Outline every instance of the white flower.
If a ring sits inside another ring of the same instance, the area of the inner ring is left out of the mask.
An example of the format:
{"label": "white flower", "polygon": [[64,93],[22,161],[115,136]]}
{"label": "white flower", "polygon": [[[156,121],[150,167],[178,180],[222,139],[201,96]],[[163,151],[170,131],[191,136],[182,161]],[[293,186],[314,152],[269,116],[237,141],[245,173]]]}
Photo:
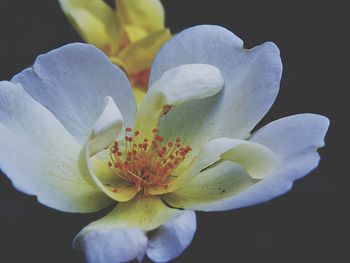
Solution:
{"label": "white flower", "polygon": [[149,90],[138,113],[129,83],[123,72],[114,66],[102,52],[91,46],[83,44],[71,44],[38,57],[34,65],[15,76],[10,82],[0,81],[0,167],[12,181],[16,188],[28,194],[36,195],[41,203],[59,210],[69,212],[93,212],[118,201],[117,206],[108,215],[84,228],[74,240],[74,246],[84,250],[88,262],[123,262],[143,257],[145,253],[154,261],[168,261],[179,255],[190,243],[197,227],[193,210],[208,211],[221,211],[257,204],[287,192],[295,180],[310,172],[319,162],[318,148],[324,145],[324,137],[329,125],[328,118],[313,114],[300,114],[277,120],[251,134],[252,130],[268,111],[278,93],[282,67],[277,47],[270,42],[249,50],[244,49],[242,41],[226,29],[215,26],[197,26],[189,29],[177,35],[161,49],[152,66]]}

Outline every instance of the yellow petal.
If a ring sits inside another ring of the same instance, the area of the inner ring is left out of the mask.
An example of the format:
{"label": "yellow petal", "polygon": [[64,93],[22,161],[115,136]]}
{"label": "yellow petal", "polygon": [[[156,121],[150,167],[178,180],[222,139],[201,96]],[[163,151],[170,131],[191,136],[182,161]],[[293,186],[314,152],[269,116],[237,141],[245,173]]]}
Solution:
{"label": "yellow petal", "polygon": [[141,27],[133,25],[124,25],[122,29],[122,31],[126,36],[129,43],[132,43],[144,38],[148,35],[147,31],[146,31]]}
{"label": "yellow petal", "polygon": [[84,40],[88,43],[95,45],[95,46],[108,52],[113,52],[117,47],[118,41],[117,20],[114,12],[103,0],[91,0],[87,1],[75,0],[59,0],[61,6],[64,12],[72,24]]}
{"label": "yellow petal", "polygon": [[134,25],[143,28],[148,32],[152,32],[160,30],[164,28],[164,10],[162,5],[159,0],[115,0],[117,8],[117,16],[122,25]]}
{"label": "yellow petal", "polygon": [[133,90],[135,97],[138,108],[139,108],[142,102],[144,97],[145,97],[146,94],[147,93],[139,88],[135,88],[137,87],[133,88]]}
{"label": "yellow petal", "polygon": [[89,225],[91,227],[95,226],[93,224],[106,225],[117,227],[140,228],[144,230],[149,231],[155,229],[169,220],[175,216],[180,210],[169,208],[163,203],[159,197],[151,196],[145,196],[141,193],[131,200],[127,202],[118,203],[117,207],[105,217]]}
{"label": "yellow petal", "polygon": [[129,76],[131,74],[136,74],[146,69],[149,69],[153,61],[154,57],[159,50],[161,46],[171,38],[170,30],[165,29],[164,30],[158,31],[146,37],[131,44],[124,49],[118,56],[120,60],[122,60],[125,66],[125,69]]}
{"label": "yellow petal", "polygon": [[113,56],[108,58],[112,61],[112,63],[118,66],[122,69],[126,68],[125,67],[125,63],[118,58],[119,57]]}

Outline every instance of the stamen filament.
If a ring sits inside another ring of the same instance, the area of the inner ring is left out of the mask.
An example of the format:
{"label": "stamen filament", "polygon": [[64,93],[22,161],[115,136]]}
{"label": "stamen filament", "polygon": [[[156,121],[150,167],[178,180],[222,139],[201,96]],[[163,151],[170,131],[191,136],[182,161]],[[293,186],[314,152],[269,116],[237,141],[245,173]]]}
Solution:
{"label": "stamen filament", "polygon": [[159,186],[167,188],[170,182],[170,179],[174,177],[173,173],[185,158],[187,154],[192,148],[189,146],[180,146],[181,139],[176,137],[176,142],[165,142],[164,137],[158,134],[158,129],[153,129],[152,132],[154,136],[150,146],[147,138],[142,139],[138,138],[139,143],[135,143],[135,137],[140,136],[140,131],[135,131],[130,137],[131,128],[125,128],[124,140],[121,143],[124,149],[120,150],[118,140],[113,144],[110,150],[110,160],[107,165],[112,169],[115,169],[118,176],[127,182],[129,186],[135,187],[139,190],[143,189],[144,194],[148,196],[147,188],[153,186]]}

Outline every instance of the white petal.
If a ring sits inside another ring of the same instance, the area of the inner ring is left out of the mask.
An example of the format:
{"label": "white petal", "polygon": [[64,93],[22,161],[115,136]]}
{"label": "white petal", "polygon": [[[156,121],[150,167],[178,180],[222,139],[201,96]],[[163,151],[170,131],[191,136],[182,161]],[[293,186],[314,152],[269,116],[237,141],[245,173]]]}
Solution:
{"label": "white petal", "polygon": [[148,243],[147,250],[147,254],[150,259],[156,262],[166,262],[172,260],[178,256],[188,247],[192,240],[196,230],[196,219],[195,212],[191,211],[183,211],[177,216],[157,229],[155,234],[150,239]]}
{"label": "white petal", "polygon": [[102,225],[98,227],[95,224],[94,228],[85,227],[76,237],[73,242],[73,246],[77,249],[84,251],[86,259],[88,263],[108,263],[127,262],[137,258],[142,258],[145,252],[147,244],[147,238],[142,230],[135,228],[114,228]]}
{"label": "white petal", "polygon": [[21,83],[26,91],[36,100],[47,108],[82,145],[86,139],[87,135],[92,129],[100,113],[100,104],[106,96],[111,96],[114,100],[121,111],[128,126],[132,126],[136,113],[136,106],[130,85],[125,75],[121,70],[111,63],[107,57],[98,49],[90,45],[77,43],[67,45],[52,51],[46,54],[39,56],[32,67],[25,70],[14,77],[11,81]]}
{"label": "white petal", "polygon": [[104,110],[96,122],[93,130],[90,137],[90,155],[93,155],[107,147],[114,141],[119,133],[123,126],[124,121],[121,113],[111,97],[106,97],[105,100]]}
{"label": "white petal", "polygon": [[[84,250],[89,263],[104,263],[125,262],[137,258],[141,260],[146,251],[147,243],[147,238],[145,234],[147,231],[151,231],[158,228],[165,223],[169,227],[166,222],[180,214],[179,210],[170,208],[164,205],[160,198],[151,196],[147,197],[140,195],[127,202],[119,203],[110,213],[101,219],[91,223],[82,230],[75,238],[73,242],[73,247]],[[193,225],[190,221],[191,224],[183,227],[191,233]],[[184,235],[183,245],[188,239]],[[189,216],[184,216],[189,220],[194,220]],[[184,230],[179,228],[179,235]]]}
{"label": "white petal", "polygon": [[38,196],[38,200],[49,207],[68,212],[89,212],[96,211],[110,204],[112,200],[101,192],[94,189],[83,180],[79,173],[77,165],[80,146],[50,112],[30,97],[19,84],[4,81],[0,83],[0,166],[3,171],[12,181],[15,187],[25,193]]}
{"label": "white petal", "polygon": [[183,65],[170,69],[162,74],[152,85],[152,89],[148,91],[142,103],[136,120],[135,127],[136,130],[141,130],[143,135],[147,138],[151,137],[153,128],[157,128],[160,117],[174,107],[189,101],[202,99],[207,97],[211,97],[217,93],[223,88],[224,82],[219,70],[211,65],[199,64],[189,64],[187,65]]}
{"label": "white petal", "polygon": [[222,210],[222,206],[220,205],[220,201],[231,197],[251,186],[258,182],[250,176],[243,167],[236,163],[228,161],[221,161],[202,172],[191,181],[181,186],[181,188],[162,197],[165,203],[174,208],[189,209],[204,211],[218,211]]}
{"label": "white petal", "polygon": [[[200,63],[212,65],[219,69],[224,79],[225,83],[223,91],[215,96],[199,101],[194,101],[184,104],[168,113],[161,122],[160,130],[163,136],[168,137],[181,136],[191,143],[191,148],[217,137],[245,138],[257,123],[262,119],[273,103],[278,92],[282,69],[278,48],[272,43],[265,43],[250,50],[244,50],[242,40],[224,28],[216,26],[204,25],[188,29],[174,36],[168,43],[163,46],[154,61],[151,72],[150,82],[151,86],[165,71],[183,64]],[[186,125],[186,128],[178,128]]]}
{"label": "white petal", "polygon": [[[93,187],[100,190],[113,199],[117,201],[127,201],[134,197],[139,190],[135,187],[129,187],[120,177],[116,174],[112,172],[106,172],[109,174],[102,174],[102,176],[98,176],[90,159],[90,157],[103,150],[113,143],[123,126],[123,118],[118,108],[111,97],[105,97],[105,104],[102,112],[97,120],[93,129],[89,136],[87,141],[82,148],[80,154],[78,164],[80,172],[85,180]],[[104,166],[107,167],[107,160]]]}
{"label": "white petal", "polygon": [[312,114],[300,114],[281,119],[271,123],[256,132],[251,138],[252,141],[266,146],[272,151],[276,159],[276,165],[273,174],[231,198],[217,202],[215,205],[224,210],[232,209],[249,206],[269,200],[286,192],[292,187],[293,181],[305,175],[317,166],[320,158],[317,149],[324,146],[324,137],[327,131],[329,124],[329,120],[323,116]]}

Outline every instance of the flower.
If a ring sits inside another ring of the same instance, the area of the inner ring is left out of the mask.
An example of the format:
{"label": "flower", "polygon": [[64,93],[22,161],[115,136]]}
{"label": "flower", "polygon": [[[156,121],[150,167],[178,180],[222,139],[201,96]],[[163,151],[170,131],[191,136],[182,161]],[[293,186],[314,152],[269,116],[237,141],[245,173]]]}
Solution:
{"label": "flower", "polygon": [[155,55],[163,44],[171,38],[171,34],[164,24],[164,12],[162,4],[159,0],[115,0],[117,8],[115,10],[110,7],[102,0],[60,0],[59,2],[66,16],[85,42],[90,43],[94,45],[105,52],[112,62],[122,68],[126,73],[134,88],[134,92],[138,103],[141,101],[147,88],[151,64]]}
{"label": "flower", "polygon": [[118,201],[116,206],[109,214],[85,227],[74,239],[74,246],[84,251],[88,262],[124,262],[136,258],[141,260],[145,253],[154,261],[164,262],[175,258],[190,244],[196,228],[195,211],[221,211],[244,207],[266,201],[288,191],[295,180],[302,177],[316,167],[320,158],[316,150],[324,145],[324,137],[329,125],[328,118],[314,114],[302,114],[286,117],[266,125],[251,134],[252,130],[269,110],[278,93],[282,69],[278,48],[272,43],[266,43],[249,50],[243,49],[243,42],[235,35],[222,27],[205,25],[188,29],[173,37],[158,53],[151,70],[150,87],[138,112],[126,75],[111,63],[102,52],[92,46],[84,44],[70,44],[38,57],[34,65],[15,76],[10,82],[0,81],[0,167],[18,189],[28,194],[35,195],[42,204],[65,212],[94,212]]}

